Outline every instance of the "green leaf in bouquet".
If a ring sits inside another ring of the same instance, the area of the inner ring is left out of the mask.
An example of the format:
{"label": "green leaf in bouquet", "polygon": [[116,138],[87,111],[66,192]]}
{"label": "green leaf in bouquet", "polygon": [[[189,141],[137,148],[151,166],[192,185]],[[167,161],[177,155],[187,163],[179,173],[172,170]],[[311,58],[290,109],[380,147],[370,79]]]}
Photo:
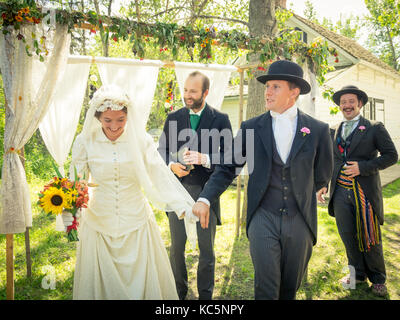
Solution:
{"label": "green leaf in bouquet", "polygon": [[77,230],[73,229],[67,234],[68,241],[70,242],[79,241],[78,234],[77,235]]}
{"label": "green leaf in bouquet", "polygon": [[55,164],[52,162],[52,165],[58,177],[58,178],[62,179],[63,177]]}
{"label": "green leaf in bouquet", "polygon": [[75,166],[74,165],[74,170],[75,182],[79,181],[77,170]]}

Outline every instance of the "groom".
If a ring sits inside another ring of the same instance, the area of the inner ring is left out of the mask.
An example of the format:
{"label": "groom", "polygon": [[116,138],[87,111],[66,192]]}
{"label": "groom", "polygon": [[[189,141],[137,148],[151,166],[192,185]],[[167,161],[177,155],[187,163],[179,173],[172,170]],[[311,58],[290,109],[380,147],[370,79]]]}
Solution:
{"label": "groom", "polygon": [[[228,116],[208,105],[205,100],[208,94],[210,83],[209,78],[197,71],[190,74],[184,83],[184,97],[185,107],[169,114],[164,125],[164,131],[160,139],[158,151],[193,199],[197,199],[201,191],[215,168],[216,163],[220,163],[226,145],[230,145],[233,139],[231,126]],[[221,224],[219,197],[215,197],[211,203],[211,213],[209,217],[209,228],[203,229],[197,222],[197,234],[199,249],[199,260],[197,274],[197,285],[200,300],[211,300],[214,286],[214,272],[215,266],[214,243],[217,225]],[[185,247],[187,236],[183,220],[179,220],[175,214],[168,214],[171,236],[170,260],[174,275],[179,298],[184,301],[188,290],[188,279],[185,258]],[[183,157],[173,157],[178,151]]]}
{"label": "groom", "polygon": [[[250,244],[250,251],[255,271],[255,299],[294,299],[301,282],[317,238],[317,210],[316,191],[326,185],[331,177],[333,164],[333,154],[328,125],[309,116],[298,109],[295,103],[300,94],[307,94],[310,90],[310,85],[303,78],[303,70],[295,63],[283,60],[272,63],[267,74],[256,78],[260,82],[266,84],[265,95],[267,113],[243,122],[233,145],[233,164],[218,165],[193,208],[193,213],[198,216],[202,227],[207,229],[209,218],[209,207],[206,203],[218,197],[227,188],[238,173],[236,169],[244,166],[244,162],[236,161],[244,156],[247,163],[254,163],[253,171],[249,168],[247,222],[246,229]],[[254,137],[254,149],[248,148],[248,137]]]}

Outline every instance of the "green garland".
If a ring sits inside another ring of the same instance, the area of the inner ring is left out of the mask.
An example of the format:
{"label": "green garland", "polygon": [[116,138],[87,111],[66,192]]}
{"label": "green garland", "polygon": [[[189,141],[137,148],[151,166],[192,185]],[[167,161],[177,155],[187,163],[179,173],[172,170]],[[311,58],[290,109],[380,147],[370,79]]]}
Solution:
{"label": "green garland", "polygon": [[[138,58],[145,58],[145,48],[150,43],[149,39],[153,38],[152,45],[159,48],[161,52],[169,50],[174,58],[178,57],[179,50],[187,50],[193,62],[194,50],[197,46],[200,61],[205,62],[213,61],[213,46],[222,45],[233,51],[244,49],[248,50],[247,58],[252,54],[257,54],[261,63],[259,67],[265,69],[274,59],[295,59],[301,64],[308,63],[315,73],[320,84],[325,81],[324,75],[334,68],[328,65],[328,57],[332,55],[337,56],[336,49],[328,47],[328,42],[318,39],[309,45],[300,40],[300,32],[293,30],[288,30],[273,39],[264,39],[252,36],[236,30],[218,30],[212,26],[198,29],[190,27],[164,23],[148,24],[114,17],[100,16],[94,11],[84,13],[76,11],[56,10],[56,22],[68,25],[70,31],[78,25],[88,23],[92,25],[91,33],[96,33],[98,29],[105,33],[107,37],[116,41],[120,39],[129,40],[132,44],[132,50]],[[9,33],[12,26],[17,32],[22,24],[39,23],[44,19],[47,13],[42,13],[33,0],[11,0],[6,3],[0,3],[0,28],[4,34]],[[27,48],[27,54],[37,53],[43,61],[43,54],[46,54],[45,39],[42,38],[38,40],[34,39],[34,49]],[[24,41],[23,36],[18,33],[17,38]],[[291,14],[286,10],[286,20]]]}

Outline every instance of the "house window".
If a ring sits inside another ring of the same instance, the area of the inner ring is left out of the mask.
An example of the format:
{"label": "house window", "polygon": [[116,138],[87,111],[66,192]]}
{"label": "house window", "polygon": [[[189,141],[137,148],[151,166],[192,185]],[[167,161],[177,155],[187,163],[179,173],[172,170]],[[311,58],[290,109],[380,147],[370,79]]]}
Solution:
{"label": "house window", "polygon": [[295,28],[296,31],[300,31],[301,33],[301,35],[299,40],[305,42],[303,43],[307,43],[307,33],[301,30],[300,28],[296,27]]}
{"label": "house window", "polygon": [[379,121],[383,123],[385,122],[384,105],[384,100],[380,99],[373,98],[369,98],[368,102],[367,102],[363,108],[363,116],[368,119],[371,120],[375,120]]}

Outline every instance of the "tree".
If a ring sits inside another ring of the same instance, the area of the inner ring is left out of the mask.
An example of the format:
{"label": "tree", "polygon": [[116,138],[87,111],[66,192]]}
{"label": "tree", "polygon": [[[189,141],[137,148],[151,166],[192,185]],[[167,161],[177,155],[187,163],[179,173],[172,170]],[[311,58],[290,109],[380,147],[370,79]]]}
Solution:
{"label": "tree", "polygon": [[320,23],[318,21],[317,15],[317,12],[316,12],[312,2],[309,0],[307,0],[305,3],[305,10],[303,11],[304,17],[312,22],[316,23]]}
{"label": "tree", "polygon": [[400,70],[400,65],[399,61],[400,57],[400,4],[398,0],[365,0],[365,3],[369,11],[370,15],[366,16],[367,24],[371,31],[369,35],[368,42],[369,49],[375,53],[380,58],[397,70]]}

